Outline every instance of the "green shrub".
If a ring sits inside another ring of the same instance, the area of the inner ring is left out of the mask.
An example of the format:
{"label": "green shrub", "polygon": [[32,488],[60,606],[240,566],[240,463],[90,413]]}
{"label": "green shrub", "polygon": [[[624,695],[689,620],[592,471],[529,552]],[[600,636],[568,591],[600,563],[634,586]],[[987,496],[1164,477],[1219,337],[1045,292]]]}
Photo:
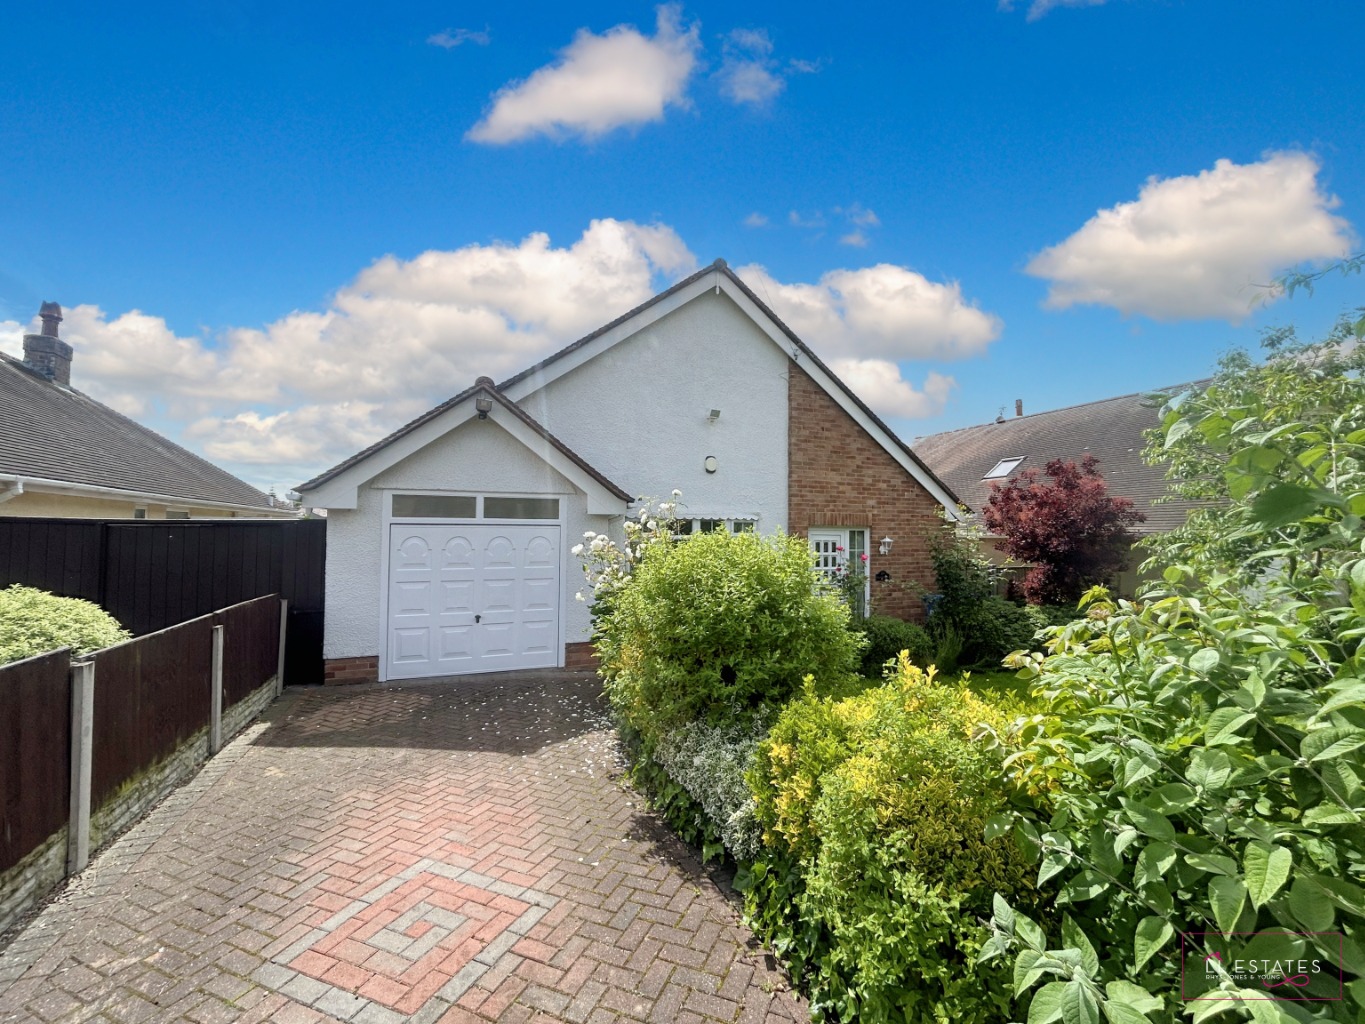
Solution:
{"label": "green shrub", "polygon": [[74,653],[83,654],[119,643],[131,636],[113,617],[91,602],[58,596],[30,587],[14,585],[0,591],[0,664],[31,657],[64,647],[71,647]]}
{"label": "green shrub", "polygon": [[960,611],[955,625],[963,637],[963,650],[959,660],[961,664],[999,667],[1003,658],[1012,651],[1039,647],[1034,638],[1038,630],[1035,618],[1026,608],[997,596],[989,596],[971,607]]}
{"label": "green shrub", "polygon": [[608,697],[621,716],[650,740],[689,721],[717,724],[738,720],[787,700],[808,672],[829,678],[853,673],[858,663],[859,641],[847,628],[848,610],[837,598],[816,593],[812,553],[804,538],[718,532],[695,535],[682,542],[646,545],[630,576],[612,594],[610,611],[598,620],[598,646]]}
{"label": "green shrub", "polygon": [[997,734],[1007,731],[1008,715],[961,687],[944,686],[902,657],[885,683],[843,700],[821,698],[809,689],[783,710],[749,775],[767,851],[740,879],[750,920],[811,989],[813,1007],[838,1020],[994,1022],[1008,1019],[1010,985],[1000,967],[975,967],[993,892],[1008,892],[1016,902],[1031,907],[1036,899],[1028,860],[1012,842],[985,839],[986,822],[1007,804],[998,751],[970,737],[981,723]]}
{"label": "green shrub", "polygon": [[866,636],[867,644],[862,656],[861,671],[865,677],[880,678],[888,661],[895,659],[901,650],[908,650],[911,662],[923,667],[932,663],[935,646],[927,632],[919,625],[889,616],[874,615],[854,622],[851,628]]}
{"label": "green shrub", "polygon": [[1057,626],[1064,626],[1079,618],[1083,617],[1084,613],[1080,611],[1073,605],[1025,605],[1024,609],[1036,630]]}
{"label": "green shrub", "polygon": [[[756,716],[750,721],[713,726],[701,722],[687,723],[662,735],[654,747],[654,758],[672,780],[684,788],[719,836],[720,841],[737,861],[750,861],[760,854],[761,837],[754,811],[754,800],[745,778],[768,727],[762,717]],[[704,858],[710,852],[703,843]]]}
{"label": "green shrub", "polygon": [[[1365,346],[1341,346],[1341,332],[1326,345],[1276,349],[1262,366],[1235,354],[1212,381],[1164,407],[1162,437],[1151,450],[1190,474],[1195,496],[1224,498],[1157,545],[1170,562],[1140,603],[1112,600],[1098,587],[1082,600],[1086,616],[1056,632],[1047,651],[1016,662],[1053,713],[1025,727],[1012,768],[1025,786],[1051,793],[1047,815],[1020,815],[1014,826],[1063,902],[1079,907],[1059,931],[1041,928],[999,901],[986,954],[1010,954],[1023,1000],[1012,1017],[1045,1024],[1058,1018],[1127,1024],[1214,1019],[1223,1024],[1361,1020],[1365,1007],[1365,597]],[[1294,983],[1296,1003],[1267,1001],[1271,978],[1227,969],[1240,960],[1321,961]]]}

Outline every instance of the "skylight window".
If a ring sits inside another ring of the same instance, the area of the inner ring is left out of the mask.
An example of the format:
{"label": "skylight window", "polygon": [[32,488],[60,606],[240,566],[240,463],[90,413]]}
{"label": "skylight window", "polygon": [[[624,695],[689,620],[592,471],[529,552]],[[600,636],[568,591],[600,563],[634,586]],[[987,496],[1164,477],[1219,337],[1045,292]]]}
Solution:
{"label": "skylight window", "polygon": [[998,462],[983,476],[984,480],[1002,479],[1010,475],[1025,460],[1025,456],[1003,459]]}

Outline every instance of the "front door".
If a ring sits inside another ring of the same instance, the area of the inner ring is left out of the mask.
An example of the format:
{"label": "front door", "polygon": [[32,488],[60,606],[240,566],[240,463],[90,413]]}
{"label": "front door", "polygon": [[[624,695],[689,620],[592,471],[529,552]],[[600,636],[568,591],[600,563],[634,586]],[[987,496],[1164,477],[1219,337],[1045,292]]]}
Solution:
{"label": "front door", "polygon": [[559,663],[559,526],[523,525],[510,526],[393,524],[390,541],[386,670],[385,679],[396,679],[555,666]]}

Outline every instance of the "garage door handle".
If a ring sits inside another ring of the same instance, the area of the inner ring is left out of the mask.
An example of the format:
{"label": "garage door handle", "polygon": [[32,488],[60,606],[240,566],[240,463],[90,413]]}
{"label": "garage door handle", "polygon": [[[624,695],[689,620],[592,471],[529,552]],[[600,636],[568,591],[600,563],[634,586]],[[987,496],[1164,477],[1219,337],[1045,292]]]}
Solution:
{"label": "garage door handle", "polygon": [[479,623],[481,619],[481,615],[480,614],[476,614],[474,618],[475,624]]}

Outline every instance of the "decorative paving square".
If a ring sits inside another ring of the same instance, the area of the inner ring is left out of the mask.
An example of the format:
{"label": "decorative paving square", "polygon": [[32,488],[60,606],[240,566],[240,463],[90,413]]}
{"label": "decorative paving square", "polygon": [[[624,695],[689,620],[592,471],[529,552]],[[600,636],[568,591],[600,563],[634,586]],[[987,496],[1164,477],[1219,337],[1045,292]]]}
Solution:
{"label": "decorative paving square", "polygon": [[551,895],[428,858],[377,884],[260,967],[252,977],[258,983],[336,1017],[365,1024],[395,1024],[400,1021],[433,1023],[502,957],[512,956],[510,949],[559,901]]}

